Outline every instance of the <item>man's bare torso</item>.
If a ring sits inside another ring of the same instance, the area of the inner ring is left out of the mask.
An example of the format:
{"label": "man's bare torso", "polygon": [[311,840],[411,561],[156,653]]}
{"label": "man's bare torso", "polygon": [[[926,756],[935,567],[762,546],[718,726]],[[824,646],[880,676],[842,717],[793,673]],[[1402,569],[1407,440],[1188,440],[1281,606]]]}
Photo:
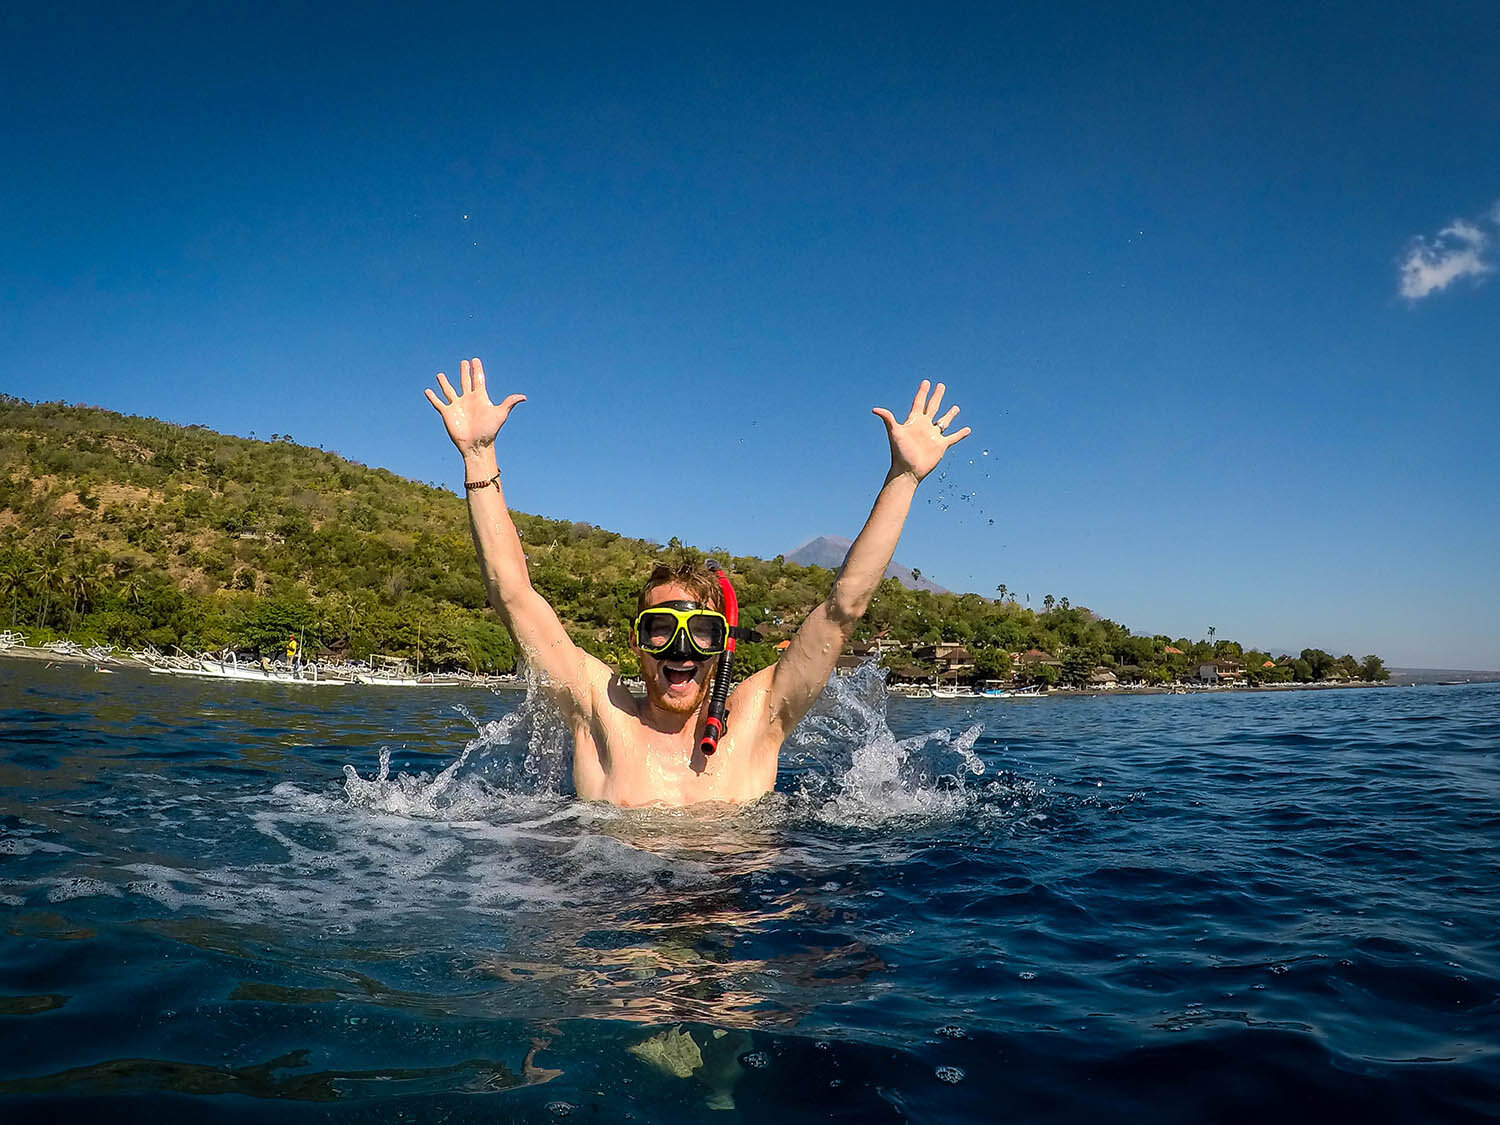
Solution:
{"label": "man's bare torso", "polygon": [[630,806],[650,804],[683,805],[706,801],[741,803],[754,800],[774,788],[780,737],[773,735],[764,719],[767,676],[756,674],[737,687],[729,696],[729,728],[713,756],[705,757],[697,745],[701,731],[701,713],[685,723],[681,731],[658,731],[643,721],[644,701],[635,698],[616,676],[596,685],[594,705],[579,710],[569,723],[574,741],[574,780],[579,798]]}

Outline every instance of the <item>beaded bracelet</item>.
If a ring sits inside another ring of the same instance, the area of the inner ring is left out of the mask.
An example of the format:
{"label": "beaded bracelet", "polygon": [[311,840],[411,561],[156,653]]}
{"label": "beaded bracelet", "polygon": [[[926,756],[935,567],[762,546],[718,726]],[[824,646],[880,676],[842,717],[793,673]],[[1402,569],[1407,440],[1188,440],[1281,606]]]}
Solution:
{"label": "beaded bracelet", "polygon": [[486,487],[492,484],[498,489],[501,473],[497,470],[493,477],[485,480],[475,481],[464,481],[465,490],[471,491]]}

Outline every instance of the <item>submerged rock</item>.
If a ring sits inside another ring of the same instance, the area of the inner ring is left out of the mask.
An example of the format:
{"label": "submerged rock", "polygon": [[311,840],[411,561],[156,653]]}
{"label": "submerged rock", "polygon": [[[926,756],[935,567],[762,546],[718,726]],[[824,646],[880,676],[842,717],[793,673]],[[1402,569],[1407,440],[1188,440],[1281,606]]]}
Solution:
{"label": "submerged rock", "polygon": [[629,1048],[630,1052],[658,1069],[679,1078],[689,1078],[703,1065],[703,1057],[697,1042],[679,1027],[663,1032]]}

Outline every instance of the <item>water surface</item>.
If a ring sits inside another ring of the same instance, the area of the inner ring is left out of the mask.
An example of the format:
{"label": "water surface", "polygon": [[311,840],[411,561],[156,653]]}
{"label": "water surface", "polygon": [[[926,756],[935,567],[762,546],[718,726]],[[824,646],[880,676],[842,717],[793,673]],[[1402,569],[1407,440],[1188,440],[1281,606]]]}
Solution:
{"label": "water surface", "polygon": [[520,693],[240,685],[4,661],[0,672],[0,1106],[20,1120],[104,1111],[130,1119],[236,1120],[1067,1121],[1138,1115],[1158,1120],[1492,1120],[1500,1104],[1500,960],[1495,921],[1500,875],[1500,686],[975,702],[888,699],[871,669],[834,685],[785,751],[777,793],[747,809],[617,810],[572,800],[562,732]]}

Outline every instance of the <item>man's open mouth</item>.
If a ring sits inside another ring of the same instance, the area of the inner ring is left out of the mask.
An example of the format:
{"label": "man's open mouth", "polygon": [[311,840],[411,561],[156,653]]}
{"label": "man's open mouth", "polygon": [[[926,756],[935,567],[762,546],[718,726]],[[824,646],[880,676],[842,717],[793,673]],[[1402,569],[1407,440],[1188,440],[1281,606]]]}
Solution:
{"label": "man's open mouth", "polygon": [[681,665],[666,664],[662,666],[663,675],[669,687],[679,687],[689,684],[694,680],[698,665],[691,663]]}

